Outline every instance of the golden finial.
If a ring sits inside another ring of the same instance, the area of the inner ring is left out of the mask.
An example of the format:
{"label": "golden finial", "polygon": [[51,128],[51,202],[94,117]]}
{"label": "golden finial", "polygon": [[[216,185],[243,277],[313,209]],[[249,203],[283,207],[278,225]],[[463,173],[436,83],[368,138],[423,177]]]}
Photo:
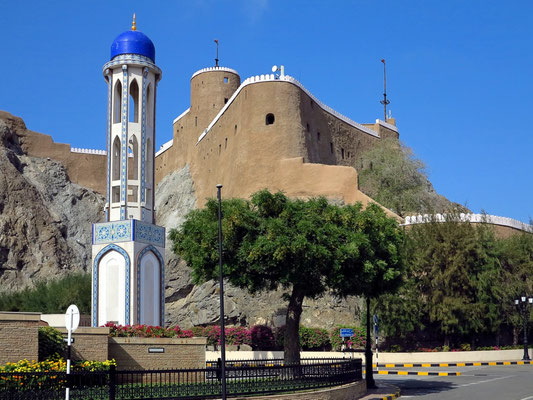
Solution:
{"label": "golden finial", "polygon": [[133,20],[131,29],[132,31],[136,31],[136,25],[135,16],[135,12],[133,15]]}

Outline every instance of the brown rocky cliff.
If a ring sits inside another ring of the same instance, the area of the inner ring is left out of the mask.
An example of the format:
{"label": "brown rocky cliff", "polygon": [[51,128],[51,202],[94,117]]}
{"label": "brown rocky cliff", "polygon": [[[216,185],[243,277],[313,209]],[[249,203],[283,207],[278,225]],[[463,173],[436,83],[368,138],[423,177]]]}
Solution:
{"label": "brown rocky cliff", "polygon": [[70,182],[64,167],[58,162],[45,158],[30,157],[24,151],[20,140],[27,132],[24,121],[5,112],[0,112],[0,291],[31,285],[37,280],[58,276],[66,270],[90,271],[91,245],[90,241],[91,223],[101,220],[104,201],[103,197],[90,190]]}

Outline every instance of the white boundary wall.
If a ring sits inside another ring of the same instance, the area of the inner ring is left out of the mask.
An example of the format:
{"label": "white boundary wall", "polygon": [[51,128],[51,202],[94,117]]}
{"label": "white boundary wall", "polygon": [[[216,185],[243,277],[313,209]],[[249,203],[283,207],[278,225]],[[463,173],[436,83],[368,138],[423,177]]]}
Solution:
{"label": "white boundary wall", "polygon": [[[387,363],[441,363],[464,362],[516,361],[521,360],[523,355],[523,349],[516,349],[514,350],[470,351],[452,352],[424,352],[402,353],[379,353],[378,361],[380,365]],[[252,360],[283,359],[283,351],[226,351],[226,360]],[[353,353],[331,352],[300,352],[301,358],[360,358],[364,359],[364,353],[360,352]],[[220,351],[206,351],[206,361],[216,361],[220,356]],[[374,353],[374,362],[376,362],[376,358]]]}

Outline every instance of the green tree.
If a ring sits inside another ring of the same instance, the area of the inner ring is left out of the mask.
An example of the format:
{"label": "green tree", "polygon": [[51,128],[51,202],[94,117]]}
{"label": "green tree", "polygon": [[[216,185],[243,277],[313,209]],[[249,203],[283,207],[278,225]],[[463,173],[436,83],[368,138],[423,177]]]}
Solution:
{"label": "green tree", "polygon": [[502,273],[501,279],[498,283],[501,288],[502,298],[501,302],[502,306],[502,315],[506,317],[506,322],[513,327],[513,340],[514,344],[518,344],[518,336],[522,327],[520,316],[515,307],[513,301],[522,295],[533,296],[533,254],[533,234],[528,232],[523,232],[498,241],[499,249],[499,256]]}
{"label": "green tree", "polygon": [[[223,242],[224,275],[234,285],[246,289],[252,293],[262,290],[272,290],[281,287],[287,290],[286,298],[288,302],[284,346],[286,362],[299,362],[299,350],[298,331],[304,298],[317,298],[330,288],[342,295],[359,294],[370,288],[388,287],[388,283],[399,275],[388,269],[386,264],[379,261],[384,254],[395,253],[386,243],[387,233],[380,233],[381,223],[386,221],[387,227],[398,226],[375,204],[362,211],[360,205],[340,207],[329,204],[325,198],[311,199],[307,201],[290,199],[281,193],[272,194],[264,190],[253,195],[250,201],[235,199],[223,201]],[[185,259],[191,268],[194,282],[198,283],[217,278],[218,269],[217,238],[217,201],[208,200],[205,209],[191,211],[180,230],[171,230],[170,237],[174,243],[173,250]],[[385,284],[368,282],[372,279],[385,279]],[[368,257],[365,263],[360,257]],[[374,216],[378,221],[371,221]]]}
{"label": "green tree", "polygon": [[27,287],[21,290],[17,291],[4,292],[0,294],[0,309],[7,311],[20,311],[50,313],[64,313],[70,304],[76,304],[82,313],[90,313],[91,289],[91,279],[90,274],[80,273],[72,273],[60,278],[46,281],[44,280],[37,282],[34,287]]}
{"label": "green tree", "polygon": [[392,210],[400,216],[405,216],[411,213],[422,213],[443,212],[451,208],[467,211],[464,207],[449,201],[436,193],[428,178],[423,161],[415,157],[413,150],[397,140],[392,138],[382,140],[362,155],[355,165],[359,175],[359,186],[362,191],[384,206]]}
{"label": "green tree", "polygon": [[473,224],[461,222],[459,215],[449,214],[446,222],[432,221],[410,227],[407,236],[407,251],[409,255],[408,281],[396,298],[384,296],[379,301],[382,319],[386,330],[391,334],[396,328],[400,337],[406,338],[408,334],[419,329],[424,329],[429,337],[436,335],[442,339],[444,345],[449,346],[451,341],[467,338],[472,340],[474,335],[485,332],[497,332],[502,321],[501,303],[502,299],[502,291],[499,285],[501,278],[496,240],[491,228],[485,224]]}

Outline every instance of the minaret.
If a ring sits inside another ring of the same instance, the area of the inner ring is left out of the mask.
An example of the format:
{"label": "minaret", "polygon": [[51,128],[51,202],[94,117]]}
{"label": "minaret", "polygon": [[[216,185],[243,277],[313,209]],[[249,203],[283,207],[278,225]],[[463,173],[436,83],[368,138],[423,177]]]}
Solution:
{"label": "minaret", "polygon": [[165,229],[155,225],[154,188],[156,87],[162,75],[160,70],[155,64],[155,48],[150,38],[136,30],[135,14],[131,30],[121,33],[111,45],[111,60],[104,65],[103,72],[108,85],[107,162],[107,187],[106,222],[93,225],[93,270],[92,325],[99,326],[111,321],[122,325],[137,324],[164,325],[164,265]]}

